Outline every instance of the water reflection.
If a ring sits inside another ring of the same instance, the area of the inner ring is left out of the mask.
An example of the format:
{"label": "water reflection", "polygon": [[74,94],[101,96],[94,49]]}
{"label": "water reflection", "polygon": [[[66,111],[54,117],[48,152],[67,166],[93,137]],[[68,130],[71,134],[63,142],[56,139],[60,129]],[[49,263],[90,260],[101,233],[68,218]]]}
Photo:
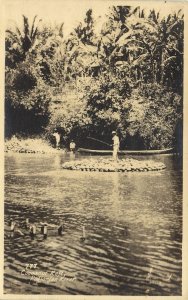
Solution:
{"label": "water reflection", "polygon": [[72,160],[74,160],[76,156],[74,152],[70,151],[69,153],[71,161]]}
{"label": "water reflection", "polygon": [[60,155],[55,155],[54,160],[54,166],[56,169],[60,169],[61,167],[61,160],[62,162],[61,157]]}
{"label": "water reflection", "polygon": [[112,173],[112,186],[111,201],[111,205],[112,205],[111,209],[113,212],[114,218],[117,220],[121,212],[121,208],[120,193],[119,173]]}

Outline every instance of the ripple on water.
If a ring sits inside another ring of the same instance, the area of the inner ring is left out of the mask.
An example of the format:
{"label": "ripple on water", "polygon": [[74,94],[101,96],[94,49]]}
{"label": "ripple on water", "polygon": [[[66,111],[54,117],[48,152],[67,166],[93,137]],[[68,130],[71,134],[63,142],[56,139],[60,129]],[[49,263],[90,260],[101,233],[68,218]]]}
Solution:
{"label": "ripple on water", "polygon": [[[61,237],[57,236],[50,236],[44,241],[41,235],[32,240],[29,236],[9,238],[5,233],[5,279],[4,288],[6,293],[59,294],[122,295],[181,295],[181,273],[182,265],[181,256],[182,200],[181,175],[178,170],[172,168],[170,156],[162,159],[168,168],[163,172],[148,174],[121,174],[115,175],[103,173],[75,172],[61,170],[61,165],[65,158],[51,156],[47,159],[23,156],[18,158],[7,158],[6,165],[5,194],[5,224],[12,216],[22,227],[26,218],[30,218],[31,222],[47,222],[52,225],[65,224],[65,235]],[[77,279],[72,281],[30,283],[28,278],[21,275],[21,271],[27,263],[37,263],[38,270],[47,271],[63,271],[68,275]],[[80,240],[83,225],[85,225],[86,237],[84,243]]]}

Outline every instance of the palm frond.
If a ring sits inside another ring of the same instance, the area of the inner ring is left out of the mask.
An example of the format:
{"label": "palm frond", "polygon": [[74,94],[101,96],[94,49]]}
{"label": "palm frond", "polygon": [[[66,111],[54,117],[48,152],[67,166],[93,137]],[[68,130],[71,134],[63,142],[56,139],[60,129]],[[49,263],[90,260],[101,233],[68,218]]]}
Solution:
{"label": "palm frond", "polygon": [[15,41],[20,44],[20,40],[16,34],[12,31],[10,30],[6,30],[6,34],[7,32],[8,34],[11,38],[11,40],[12,38],[14,42]]}
{"label": "palm frond", "polygon": [[132,34],[128,32],[126,33],[120,37],[118,41],[115,42],[118,42],[118,46],[120,46],[120,47],[125,45],[129,42],[131,37],[132,37]]}
{"label": "palm frond", "polygon": [[59,36],[62,37],[64,36],[63,32],[64,22],[62,22],[59,29]]}
{"label": "palm frond", "polygon": [[182,52],[178,49],[175,47],[172,48],[180,55],[183,55],[183,52]]}
{"label": "palm frond", "polygon": [[168,15],[166,22],[169,23],[170,19],[171,19],[171,15]]}
{"label": "palm frond", "polygon": [[117,36],[115,40],[116,43],[122,36],[123,36],[125,32],[129,31],[130,29],[126,26],[125,28],[121,30],[121,31]]}
{"label": "palm frond", "polygon": [[20,38],[22,35],[20,29],[16,26],[16,30]]}
{"label": "palm frond", "polygon": [[140,18],[144,18],[145,16],[145,12],[143,8],[140,14]]}
{"label": "palm frond", "polygon": [[37,16],[38,15],[35,15],[32,23],[31,32],[30,34],[31,38],[32,38],[34,30],[35,23]]}
{"label": "palm frond", "polygon": [[151,20],[147,20],[145,23],[146,27],[148,25],[152,31],[158,32],[159,26],[159,24],[157,24]]}
{"label": "palm frond", "polygon": [[165,60],[164,59],[163,65],[165,66],[171,62],[171,61],[176,60],[176,56],[172,56],[170,57]]}
{"label": "palm frond", "polygon": [[29,24],[28,19],[25,15],[21,15],[23,16],[24,27],[23,30],[25,35],[28,36],[29,34]]}
{"label": "palm frond", "polygon": [[134,9],[133,10],[130,14],[130,15],[134,15],[139,11],[140,13],[140,6],[139,6]]}
{"label": "palm frond", "polygon": [[32,38],[33,42],[34,42],[38,32],[38,29],[37,26],[33,34]]}
{"label": "palm frond", "polygon": [[179,14],[182,13],[182,9],[181,9],[177,12],[177,16],[181,15]]}
{"label": "palm frond", "polygon": [[141,55],[132,62],[132,66],[137,66],[141,64],[141,62],[142,62],[148,58],[150,56],[148,55],[150,54],[146,53]]}
{"label": "palm frond", "polygon": [[157,26],[158,22],[158,13],[157,15],[154,9],[150,11],[150,15],[149,16],[150,20],[152,20]]}
{"label": "palm frond", "polygon": [[172,32],[176,27],[177,26],[179,25],[179,21],[178,19],[175,23],[168,27],[168,34],[171,34]]}

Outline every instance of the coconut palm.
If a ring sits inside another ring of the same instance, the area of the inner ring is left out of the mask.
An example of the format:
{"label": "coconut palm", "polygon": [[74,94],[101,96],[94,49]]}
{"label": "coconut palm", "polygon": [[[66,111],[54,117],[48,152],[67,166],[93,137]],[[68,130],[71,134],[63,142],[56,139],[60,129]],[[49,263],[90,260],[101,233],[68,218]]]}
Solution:
{"label": "coconut palm", "polygon": [[180,10],[177,14],[172,15],[168,15],[168,17],[160,19],[159,13],[157,15],[153,9],[150,14],[148,20],[149,25],[151,25],[151,29],[150,32],[152,35],[155,46],[155,52],[154,52],[156,64],[156,73],[158,82],[163,83],[165,79],[165,69],[170,63],[174,63],[177,59],[180,63],[180,59],[181,60],[179,56],[183,56],[183,48],[182,44],[183,38],[183,17]]}
{"label": "coconut palm", "polygon": [[[128,18],[126,27],[130,30],[123,33],[117,42],[118,48],[122,50],[124,49],[129,53],[127,62],[129,63],[130,70],[132,70],[133,79],[138,80],[145,78],[145,81],[163,83],[168,83],[168,85],[174,85],[181,87],[180,82],[182,82],[183,56],[183,17],[180,10],[178,13],[161,19],[159,13],[152,10],[147,18],[142,11],[137,10],[135,14]],[[128,26],[129,22],[132,23],[130,27]]]}
{"label": "coconut palm", "polygon": [[[98,45],[99,47],[99,55],[103,60],[107,64],[108,68],[115,69],[118,73],[121,69],[124,75],[131,77],[132,75],[137,81],[138,73],[140,73],[139,66],[137,65],[135,60],[138,58],[138,56],[144,54],[140,51],[141,47],[135,44],[135,30],[138,24],[141,22],[143,23],[144,11],[137,7],[135,9],[131,9],[131,7],[125,6],[112,7],[108,20],[104,25],[101,32],[101,39]],[[135,62],[134,65],[132,63],[134,60]]]}
{"label": "coconut palm", "polygon": [[13,30],[11,29],[7,29],[6,32],[6,39],[5,44],[8,57],[9,56],[13,55],[13,60],[16,63],[24,60],[28,51],[30,51],[32,48],[36,43],[39,32],[38,25],[42,20],[40,18],[37,25],[36,23],[37,17],[37,15],[34,17],[30,27],[29,21],[27,17],[23,15],[23,29],[20,29],[17,25]]}
{"label": "coconut palm", "polygon": [[83,23],[79,23],[77,27],[73,29],[73,30],[65,43],[65,61],[66,77],[70,79],[75,78],[79,75],[87,75],[90,73],[91,65],[95,63],[97,55],[97,49],[96,45],[97,41],[96,36],[94,30],[94,20],[92,14],[92,9],[90,9],[86,12],[86,16]]}

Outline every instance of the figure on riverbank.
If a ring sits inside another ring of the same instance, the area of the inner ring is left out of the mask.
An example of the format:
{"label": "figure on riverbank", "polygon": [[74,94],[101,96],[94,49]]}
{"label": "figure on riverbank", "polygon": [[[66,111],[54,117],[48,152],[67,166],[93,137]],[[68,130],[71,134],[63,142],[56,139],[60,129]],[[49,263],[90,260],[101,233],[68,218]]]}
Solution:
{"label": "figure on riverbank", "polygon": [[115,130],[114,132],[113,130],[112,134],[113,138],[112,136],[113,144],[113,156],[114,160],[116,160],[117,162],[118,158],[118,154],[120,143],[119,138]]}
{"label": "figure on riverbank", "polygon": [[74,141],[75,140],[71,140],[70,145],[69,144],[70,151],[74,153],[75,151],[76,145]]}
{"label": "figure on riverbank", "polygon": [[59,149],[60,147],[60,135],[57,130],[58,129],[56,129],[53,134],[54,138],[55,136],[56,144],[56,148]]}

